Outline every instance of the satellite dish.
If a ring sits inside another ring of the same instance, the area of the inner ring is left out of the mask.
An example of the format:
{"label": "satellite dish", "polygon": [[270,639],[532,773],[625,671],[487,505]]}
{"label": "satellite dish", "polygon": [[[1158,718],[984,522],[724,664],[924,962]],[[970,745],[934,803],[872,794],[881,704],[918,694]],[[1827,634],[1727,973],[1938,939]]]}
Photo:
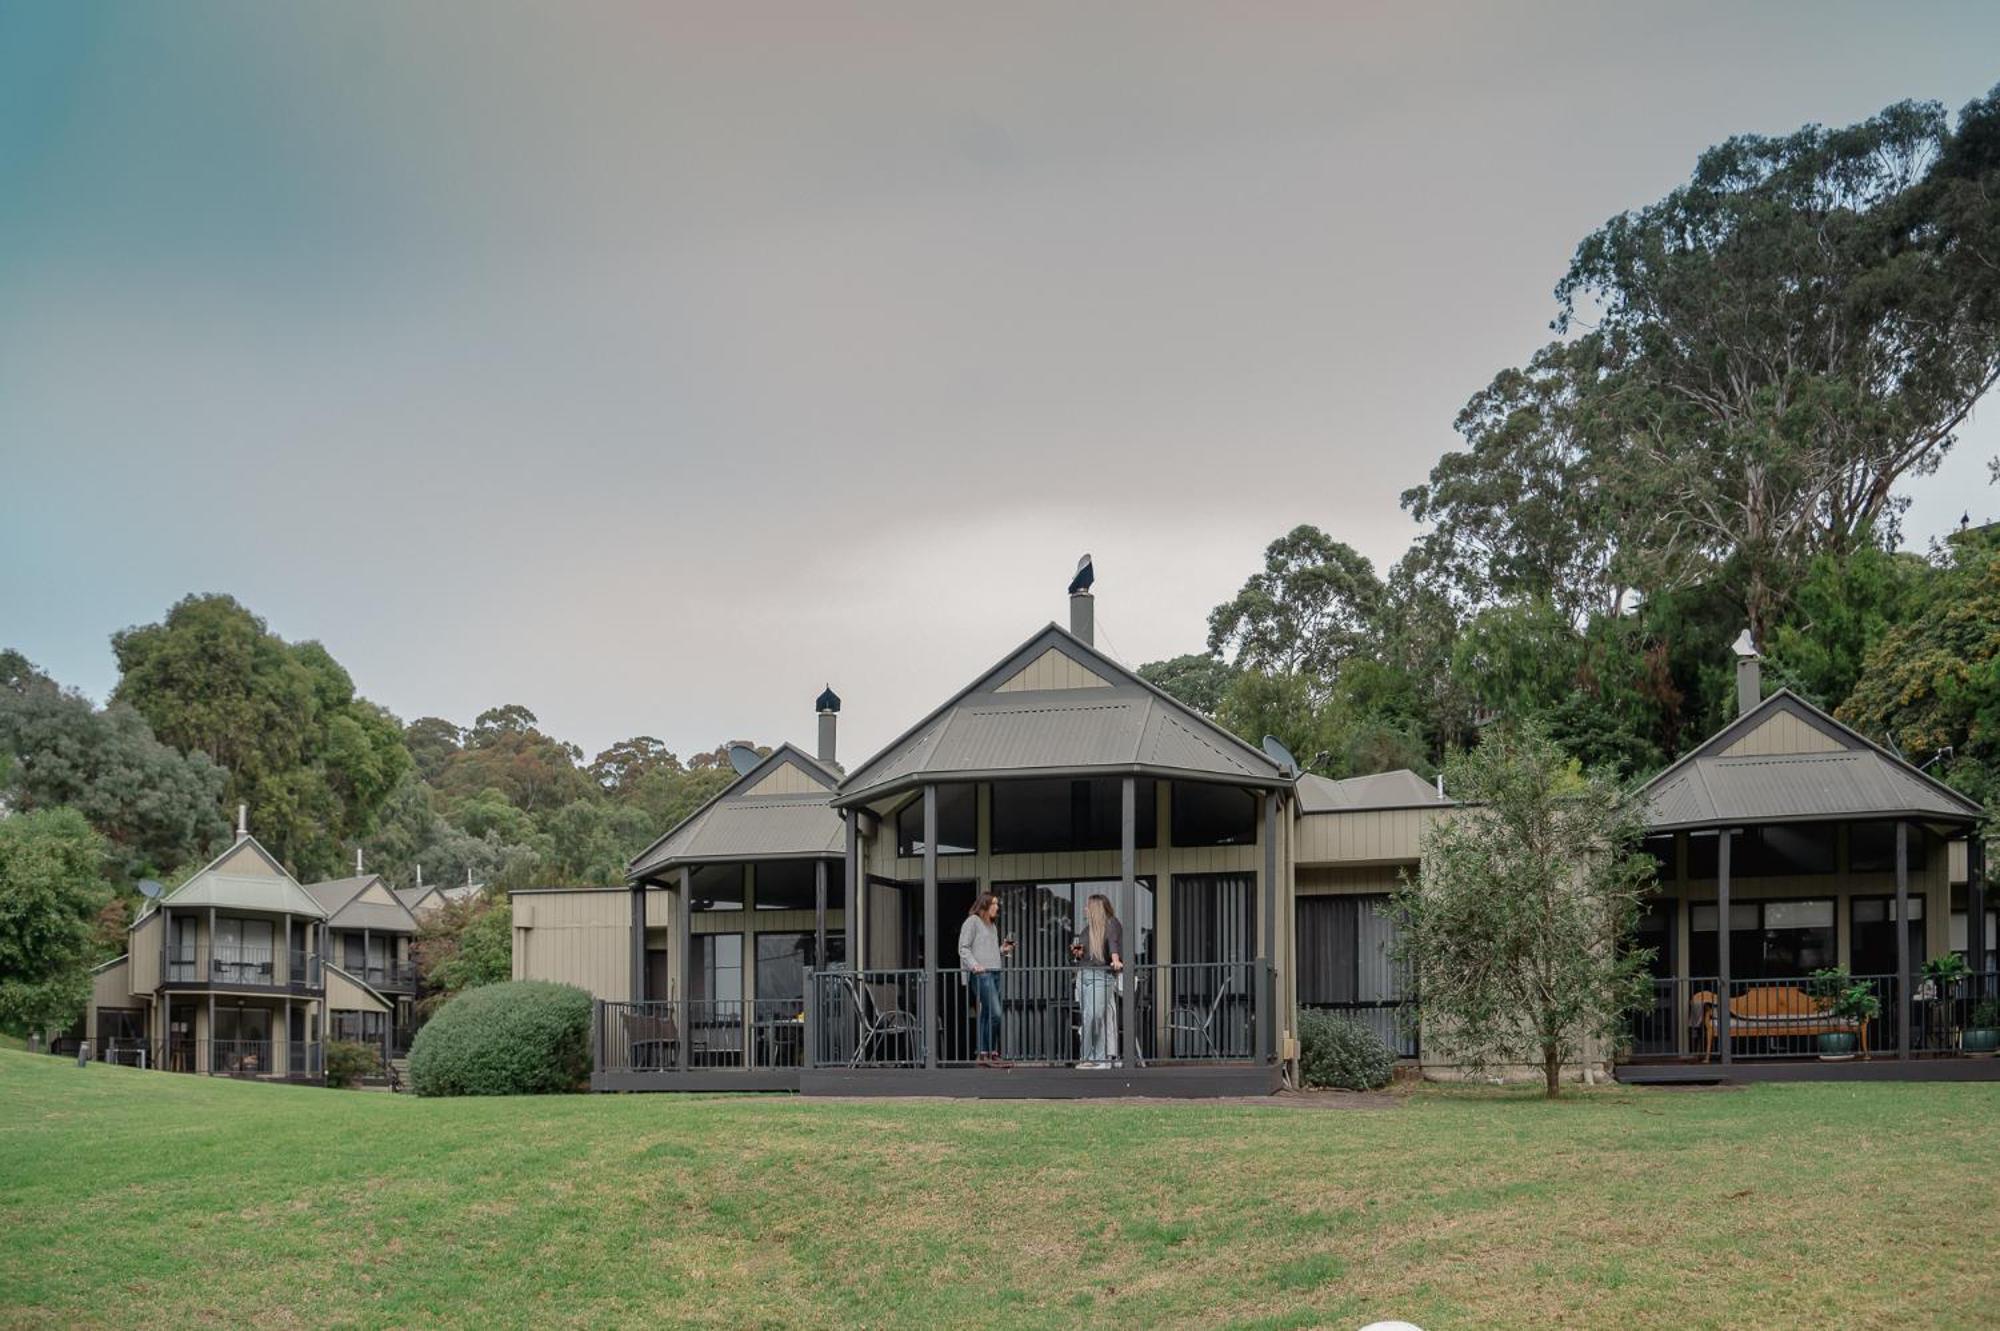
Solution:
{"label": "satellite dish", "polygon": [[1266,734],[1261,741],[1261,748],[1266,755],[1285,772],[1296,772],[1300,769],[1297,761],[1285,745],[1275,736]]}
{"label": "satellite dish", "polygon": [[164,891],[163,885],[157,881],[149,878],[141,880],[136,886],[141,895],[149,899],[158,899]]}
{"label": "satellite dish", "polygon": [[746,774],[756,767],[763,759],[754,748],[740,744],[731,744],[728,749],[727,756],[732,767],[739,776]]}

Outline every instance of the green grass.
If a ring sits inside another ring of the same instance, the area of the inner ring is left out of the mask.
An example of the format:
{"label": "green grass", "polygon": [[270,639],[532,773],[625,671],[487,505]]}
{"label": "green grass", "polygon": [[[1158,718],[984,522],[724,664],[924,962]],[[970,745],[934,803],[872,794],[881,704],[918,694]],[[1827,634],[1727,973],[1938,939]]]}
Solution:
{"label": "green grass", "polygon": [[0,1052],[0,1326],[932,1326],[1349,1326],[1392,1315],[1429,1327],[1969,1326],[1989,1323],[2000,1292],[1999,1085],[1768,1086],[1733,1092],[1605,1090],[1552,1105],[1511,1093],[1421,1091],[1398,1109],[1332,1111],[1236,1106],[683,1099],[666,1095],[446,1101],[217,1081]]}

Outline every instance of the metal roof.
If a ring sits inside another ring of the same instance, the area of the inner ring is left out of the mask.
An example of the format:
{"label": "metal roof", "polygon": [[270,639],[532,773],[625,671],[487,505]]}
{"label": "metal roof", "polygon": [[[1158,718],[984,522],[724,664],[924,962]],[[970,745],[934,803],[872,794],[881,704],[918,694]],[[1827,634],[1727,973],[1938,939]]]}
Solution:
{"label": "metal roof", "polygon": [[[202,907],[284,913],[324,919],[326,912],[253,837],[243,836],[180,886],[159,899],[158,905],[178,908]],[[233,874],[226,871],[229,862],[238,855],[255,852],[274,872],[270,874]],[[152,913],[150,909],[133,922],[133,927]]]}
{"label": "metal roof", "polygon": [[[842,783],[836,806],[858,805],[928,780],[977,780],[1011,776],[1082,775],[1095,771],[1189,777],[1255,786],[1290,785],[1290,780],[1269,757],[1052,623],[860,767]],[[1053,646],[1107,682],[1105,687],[998,692],[996,688]]]}
{"label": "metal roof", "polygon": [[390,932],[413,932],[416,926],[414,918],[398,896],[396,905],[358,899],[371,884],[382,881],[379,874],[362,876],[303,885],[325,911],[332,925],[341,928],[379,930]]}
{"label": "metal roof", "polygon": [[[630,878],[642,878],[682,863],[796,857],[839,856],[844,853],[844,822],[829,804],[836,777],[814,758],[787,742],[742,775],[635,858],[627,870]],[[826,787],[823,793],[754,795],[747,792],[788,760]]]}
{"label": "metal roof", "polygon": [[1297,794],[1299,808],[1302,813],[1331,813],[1400,808],[1449,806],[1455,802],[1439,793],[1435,786],[1406,768],[1393,771],[1336,780],[1306,773],[1298,779]]}
{"label": "metal roof", "polygon": [[[1655,830],[1792,821],[1900,818],[1966,823],[1981,817],[1981,807],[1784,689],[1737,719],[1640,788],[1648,825]],[[1787,710],[1844,747],[1833,752],[1728,755],[1723,751],[1777,710]]]}

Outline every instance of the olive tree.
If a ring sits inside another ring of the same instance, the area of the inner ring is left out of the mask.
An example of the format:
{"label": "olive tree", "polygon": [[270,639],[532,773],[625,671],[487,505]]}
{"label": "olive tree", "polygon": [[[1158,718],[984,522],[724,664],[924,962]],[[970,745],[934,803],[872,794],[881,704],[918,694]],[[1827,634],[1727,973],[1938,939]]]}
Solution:
{"label": "olive tree", "polygon": [[1500,729],[1447,765],[1446,785],[1464,803],[1454,816],[1436,821],[1423,841],[1421,870],[1394,895],[1391,906],[1403,926],[1393,954],[1419,993],[1426,1044],[1452,1061],[1475,1070],[1525,1064],[1541,1066],[1550,1098],[1558,1095],[1562,1068],[1579,1061],[1589,1041],[1613,1038],[1624,1014],[1642,998],[1648,953],[1626,946],[1655,870],[1637,848],[1643,829],[1636,811],[1609,779],[1586,774],[1534,723]]}

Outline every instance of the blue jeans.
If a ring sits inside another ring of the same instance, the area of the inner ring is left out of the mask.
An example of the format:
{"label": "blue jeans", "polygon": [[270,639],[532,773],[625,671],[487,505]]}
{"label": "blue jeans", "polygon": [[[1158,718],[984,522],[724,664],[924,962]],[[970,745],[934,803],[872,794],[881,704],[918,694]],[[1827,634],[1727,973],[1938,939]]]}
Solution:
{"label": "blue jeans", "polygon": [[997,971],[988,970],[970,974],[968,978],[971,990],[971,997],[977,1009],[976,1054],[999,1054],[1002,1017],[1000,976]]}
{"label": "blue jeans", "polygon": [[1107,1063],[1114,1055],[1116,1031],[1116,992],[1114,976],[1109,970],[1098,968],[1084,968],[1078,972],[1078,983],[1081,1031],[1081,1060],[1085,1062]]}

